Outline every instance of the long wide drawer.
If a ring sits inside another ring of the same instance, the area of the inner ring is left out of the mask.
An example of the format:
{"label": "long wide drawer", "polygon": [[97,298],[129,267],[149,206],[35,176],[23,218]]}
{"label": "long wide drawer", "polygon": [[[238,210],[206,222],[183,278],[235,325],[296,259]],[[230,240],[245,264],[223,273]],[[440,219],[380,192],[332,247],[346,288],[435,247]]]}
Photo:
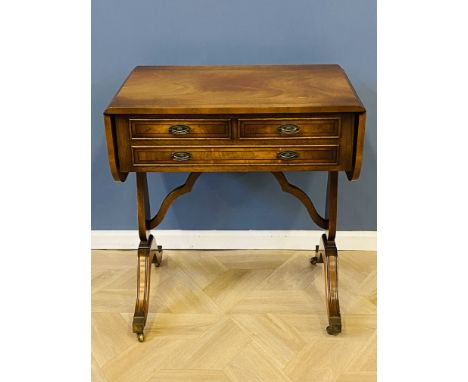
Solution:
{"label": "long wide drawer", "polygon": [[230,119],[130,119],[129,122],[131,139],[175,139],[208,138],[222,138],[231,139]]}
{"label": "long wide drawer", "polygon": [[339,145],[325,145],[321,146],[303,146],[281,147],[231,147],[166,147],[132,146],[132,158],[133,166],[179,166],[202,165],[248,165],[252,164],[271,165],[327,165],[332,166],[338,164],[339,156]]}

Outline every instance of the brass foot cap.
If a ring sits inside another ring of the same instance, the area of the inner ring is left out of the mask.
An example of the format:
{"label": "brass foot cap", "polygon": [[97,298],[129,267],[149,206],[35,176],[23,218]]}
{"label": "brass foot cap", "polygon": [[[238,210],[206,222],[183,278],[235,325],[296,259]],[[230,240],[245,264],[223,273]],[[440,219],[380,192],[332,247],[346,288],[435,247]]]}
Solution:
{"label": "brass foot cap", "polygon": [[339,326],[331,325],[327,327],[326,330],[329,335],[336,335],[340,333],[341,333],[341,327]]}

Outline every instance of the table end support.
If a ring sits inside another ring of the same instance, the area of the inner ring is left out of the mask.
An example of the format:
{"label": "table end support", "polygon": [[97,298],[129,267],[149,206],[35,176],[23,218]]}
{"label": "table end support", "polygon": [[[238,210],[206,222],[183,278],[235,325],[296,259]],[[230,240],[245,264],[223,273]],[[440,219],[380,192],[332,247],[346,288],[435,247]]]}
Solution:
{"label": "table end support", "polygon": [[157,267],[160,266],[162,258],[162,248],[157,245],[153,235],[149,235],[148,241],[141,241],[138,250],[137,286],[137,294],[132,326],[133,332],[137,334],[137,337],[140,342],[144,342],[144,328],[146,323],[148,311],[150,291],[151,265],[154,263]]}
{"label": "table end support", "polygon": [[320,247],[325,253],[325,257],[321,253],[320,256],[324,264],[325,286],[327,310],[329,325],[326,329],[327,333],[331,335],[336,335],[342,332],[342,326],[338,292],[338,251],[334,240],[328,240],[326,234],[322,234]]}
{"label": "table end support", "polygon": [[338,293],[338,252],[335,241],[336,231],[337,209],[338,172],[329,172],[328,176],[326,200],[325,220],[327,224],[327,232],[321,236],[320,245],[316,245],[315,254],[310,260],[311,264],[324,263],[324,272],[327,312],[329,325],[326,329],[327,333],[331,335],[336,335],[342,332],[342,326]]}

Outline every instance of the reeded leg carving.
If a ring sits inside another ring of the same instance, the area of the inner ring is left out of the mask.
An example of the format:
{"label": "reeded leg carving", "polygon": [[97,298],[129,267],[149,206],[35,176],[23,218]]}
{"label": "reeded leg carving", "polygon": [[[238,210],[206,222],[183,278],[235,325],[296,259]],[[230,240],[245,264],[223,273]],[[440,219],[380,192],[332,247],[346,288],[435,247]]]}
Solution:
{"label": "reeded leg carving", "polygon": [[132,327],[140,342],[144,342],[144,329],[146,322],[148,313],[150,289],[151,267],[153,263],[158,267],[160,266],[162,257],[162,247],[157,245],[153,236],[149,232],[148,224],[150,216],[150,208],[147,181],[145,173],[137,173],[137,203],[140,243],[138,249],[137,287],[137,294]]}
{"label": "reeded leg carving", "polygon": [[325,253],[325,257],[323,258],[325,278],[325,285],[327,310],[329,325],[326,329],[328,334],[335,335],[341,333],[341,317],[339,304],[338,287],[338,251],[335,242],[331,240],[327,240],[327,236],[323,233],[321,241],[321,246]]}
{"label": "reeded leg carving", "polygon": [[144,342],[144,328],[146,323],[148,311],[150,290],[151,268],[151,264],[154,263],[158,267],[161,263],[161,258],[162,252],[156,244],[154,238],[151,234],[148,241],[141,241],[138,250],[137,288],[137,294],[135,307],[135,311],[133,319],[133,332],[136,333],[140,342]]}
{"label": "reeded leg carving", "polygon": [[337,202],[338,172],[328,172],[328,178],[326,200],[325,223],[326,221],[327,234],[323,234],[321,238],[320,245],[316,247],[316,253],[310,260],[311,264],[323,263],[324,265],[326,300],[329,325],[326,329],[328,334],[332,335],[336,335],[340,333],[342,328],[338,291],[338,251],[335,243],[337,211]]}

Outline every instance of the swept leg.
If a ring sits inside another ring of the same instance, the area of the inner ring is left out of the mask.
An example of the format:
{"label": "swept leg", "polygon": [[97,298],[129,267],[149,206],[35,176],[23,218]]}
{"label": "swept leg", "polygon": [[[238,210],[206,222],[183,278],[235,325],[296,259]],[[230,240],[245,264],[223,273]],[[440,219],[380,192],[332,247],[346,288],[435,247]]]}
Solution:
{"label": "swept leg", "polygon": [[336,231],[337,207],[337,198],[338,176],[338,172],[329,172],[328,177],[325,212],[325,217],[327,224],[327,234],[323,234],[320,242],[320,246],[316,246],[316,253],[310,260],[311,264],[324,263],[324,269],[327,310],[329,325],[326,329],[328,334],[332,335],[336,335],[340,333],[342,328],[338,292],[338,252],[335,241]]}
{"label": "swept leg", "polygon": [[137,201],[138,219],[140,243],[138,249],[137,287],[137,294],[135,306],[135,310],[132,327],[140,342],[144,342],[144,328],[146,323],[148,311],[150,289],[151,267],[152,262],[158,267],[161,263],[162,251],[162,247],[157,245],[153,235],[149,234],[148,225],[148,221],[150,217],[150,208],[146,174],[144,173],[137,173]]}
{"label": "swept leg", "polygon": [[332,335],[336,335],[340,333],[342,328],[341,321],[341,317],[339,304],[338,287],[338,251],[335,242],[328,240],[326,235],[323,233],[321,240],[321,245],[325,252],[325,256],[323,260],[324,265],[326,298],[328,319],[329,321],[329,325],[326,329],[328,334]]}
{"label": "swept leg", "polygon": [[327,308],[329,323],[327,330],[330,335],[335,335],[341,332],[341,318],[339,306],[338,291],[338,253],[335,242],[336,231],[337,207],[338,172],[328,172],[328,177],[326,199],[325,217],[324,218],[319,215],[312,202],[304,191],[288,182],[284,174],[280,172],[273,172],[283,191],[291,194],[300,200],[307,209],[312,220],[321,227],[327,230],[327,234],[322,235],[320,246],[316,246],[315,254],[310,260],[311,264],[324,263],[325,281]]}
{"label": "swept leg", "polygon": [[154,263],[159,266],[161,262],[161,251],[159,251],[153,236],[149,235],[149,241],[141,241],[138,250],[137,288],[137,294],[135,306],[135,311],[133,319],[133,332],[136,333],[140,342],[144,342],[144,329],[146,322],[148,310],[150,290],[151,268],[151,264]]}
{"label": "swept leg", "polygon": [[152,219],[150,213],[150,207],[146,173],[136,173],[137,185],[137,200],[138,220],[140,243],[138,250],[138,266],[137,297],[133,322],[133,332],[137,333],[139,342],[144,342],[144,329],[146,322],[148,311],[151,270],[151,263],[154,263],[157,268],[161,265],[162,247],[157,245],[155,239],[148,231],[154,228],[161,223],[171,203],[180,196],[191,191],[192,188],[200,173],[191,173],[187,179],[185,184],[175,189],[165,197],[157,214]]}
{"label": "swept leg", "polygon": [[329,172],[328,176],[326,206],[326,217],[328,221],[328,225],[327,234],[322,234],[321,245],[325,252],[324,264],[325,282],[327,310],[329,322],[327,329],[328,334],[335,335],[341,332],[341,317],[339,305],[338,288],[338,251],[335,242],[336,231],[337,207],[338,172]]}

